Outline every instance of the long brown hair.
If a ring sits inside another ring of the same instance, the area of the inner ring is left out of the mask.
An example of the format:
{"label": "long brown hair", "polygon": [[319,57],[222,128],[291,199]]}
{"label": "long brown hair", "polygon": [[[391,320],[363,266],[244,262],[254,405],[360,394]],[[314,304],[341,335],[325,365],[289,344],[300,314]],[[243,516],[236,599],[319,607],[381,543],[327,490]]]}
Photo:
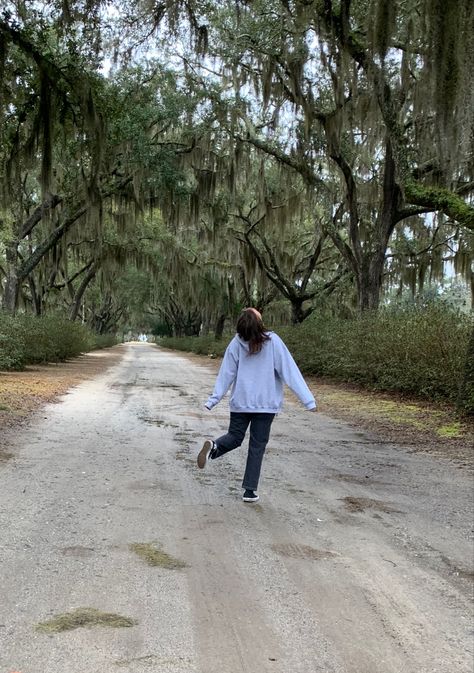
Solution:
{"label": "long brown hair", "polygon": [[254,308],[246,308],[241,313],[238,319],[236,329],[239,336],[244,340],[249,343],[249,354],[255,354],[261,351],[263,343],[270,339],[259,313]]}

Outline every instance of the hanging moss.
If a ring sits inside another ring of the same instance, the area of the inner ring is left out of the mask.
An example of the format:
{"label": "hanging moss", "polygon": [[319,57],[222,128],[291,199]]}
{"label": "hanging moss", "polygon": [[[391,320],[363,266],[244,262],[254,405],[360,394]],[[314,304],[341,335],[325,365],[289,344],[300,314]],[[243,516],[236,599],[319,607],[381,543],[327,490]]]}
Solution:
{"label": "hanging moss", "polygon": [[382,61],[384,61],[393,35],[395,31],[397,7],[397,0],[376,0],[372,2],[372,15],[374,18],[372,30],[373,30],[372,38],[374,51],[379,55]]}

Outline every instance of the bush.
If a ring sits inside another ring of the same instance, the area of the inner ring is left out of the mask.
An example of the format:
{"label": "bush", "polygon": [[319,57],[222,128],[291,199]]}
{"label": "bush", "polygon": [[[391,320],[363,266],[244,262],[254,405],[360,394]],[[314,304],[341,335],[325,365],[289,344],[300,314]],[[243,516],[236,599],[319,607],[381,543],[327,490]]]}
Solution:
{"label": "bush", "polygon": [[203,355],[208,355],[223,356],[228,343],[225,339],[217,340],[210,336],[205,337],[164,337],[156,341],[162,346],[168,348],[190,352]]}
{"label": "bush", "polygon": [[[472,319],[440,302],[421,307],[385,308],[378,313],[366,314],[354,319],[342,319],[327,315],[313,315],[299,326],[279,328],[275,330],[284,340],[302,371],[307,374],[322,375],[358,383],[375,389],[401,392],[433,399],[445,399],[459,403],[467,410],[472,409],[472,388],[462,384],[466,379],[466,362]],[[193,337],[178,339],[167,338],[160,341],[164,346],[198,353],[222,355],[228,342]]]}
{"label": "bush", "polygon": [[105,334],[101,335],[94,335],[93,339],[94,343],[93,348],[98,349],[108,348],[113,346],[117,344],[118,342],[117,336],[114,334]]}
{"label": "bush", "polygon": [[74,323],[60,316],[49,316],[39,317],[28,315],[11,316],[0,313],[0,370],[13,369],[21,369],[30,364],[62,361],[90,350],[94,347],[94,337],[87,328],[78,323]]}
{"label": "bush", "polygon": [[316,316],[295,328],[279,330],[304,373],[330,376],[360,383],[376,389],[396,391],[418,395],[432,399],[458,400],[460,388],[464,373],[471,322],[470,318],[453,310],[442,304],[436,304],[423,307],[384,309],[376,314],[368,314],[352,320],[343,320],[322,316]]}
{"label": "bush", "polygon": [[0,311],[0,370],[15,369],[22,369],[25,364],[25,342],[21,327],[20,321],[14,318],[10,318],[4,315]]}

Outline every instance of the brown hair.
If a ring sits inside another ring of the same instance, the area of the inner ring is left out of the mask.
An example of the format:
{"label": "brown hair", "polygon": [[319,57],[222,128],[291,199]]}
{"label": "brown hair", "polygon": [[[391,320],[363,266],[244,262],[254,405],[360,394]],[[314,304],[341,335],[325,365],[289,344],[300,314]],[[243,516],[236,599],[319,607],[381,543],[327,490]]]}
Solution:
{"label": "brown hair", "polygon": [[255,354],[261,351],[262,346],[264,342],[270,339],[259,313],[254,308],[246,308],[241,313],[238,319],[236,329],[239,336],[244,340],[249,343],[249,354]]}

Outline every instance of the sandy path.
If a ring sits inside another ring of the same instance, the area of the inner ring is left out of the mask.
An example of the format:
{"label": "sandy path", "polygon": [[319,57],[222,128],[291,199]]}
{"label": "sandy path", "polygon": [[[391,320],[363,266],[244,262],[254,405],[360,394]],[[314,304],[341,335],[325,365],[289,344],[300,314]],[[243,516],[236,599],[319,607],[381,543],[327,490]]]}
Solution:
{"label": "sandy path", "polygon": [[[245,451],[238,451],[198,472],[194,458],[203,436],[219,434],[228,420],[224,403],[208,414],[201,407],[215,376],[210,367],[148,345],[129,345],[121,362],[91,381],[84,382],[58,404],[50,405],[11,441],[14,458],[0,467],[0,673],[140,673],[145,670],[163,673],[468,673],[473,664],[472,579],[472,482],[467,473],[446,460],[406,451],[321,414],[311,414],[291,402],[275,423],[263,470],[259,505],[244,505],[239,498]],[[81,607],[91,607],[137,620],[132,628],[81,628],[57,634],[36,632],[34,625]],[[182,568],[149,567],[128,545],[151,542],[186,565]]]}

